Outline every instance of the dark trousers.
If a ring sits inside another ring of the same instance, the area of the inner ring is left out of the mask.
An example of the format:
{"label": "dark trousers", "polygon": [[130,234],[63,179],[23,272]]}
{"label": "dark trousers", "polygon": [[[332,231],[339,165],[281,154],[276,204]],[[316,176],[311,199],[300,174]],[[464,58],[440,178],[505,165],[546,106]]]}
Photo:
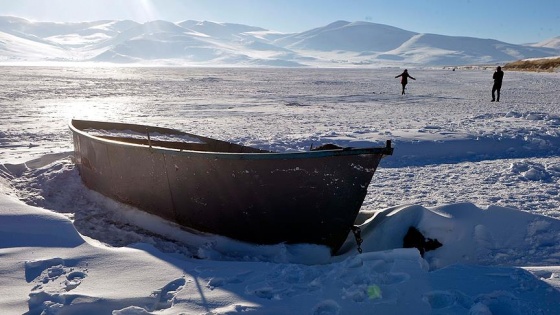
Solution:
{"label": "dark trousers", "polygon": [[[495,83],[492,88],[492,101],[493,101],[497,100],[499,103],[500,97],[501,84],[499,84]],[[497,93],[497,98],[496,100],[495,93],[496,91]]]}

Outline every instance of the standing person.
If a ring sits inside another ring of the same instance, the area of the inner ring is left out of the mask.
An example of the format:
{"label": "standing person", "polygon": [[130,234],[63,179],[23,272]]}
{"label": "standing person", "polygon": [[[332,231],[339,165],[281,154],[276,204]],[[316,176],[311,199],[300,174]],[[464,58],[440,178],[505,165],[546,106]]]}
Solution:
{"label": "standing person", "polygon": [[407,69],[405,69],[401,74],[395,77],[396,78],[401,77],[402,93],[401,95],[404,95],[405,93],[405,89],[408,82],[407,78],[412,78],[410,79],[416,80],[415,78],[409,75]]}
{"label": "standing person", "polygon": [[[500,66],[499,65],[493,75],[494,85],[493,83],[492,92],[492,102],[496,101],[499,102],[500,100],[500,93],[504,72],[502,71]],[[495,92],[497,92],[497,98],[495,98]]]}

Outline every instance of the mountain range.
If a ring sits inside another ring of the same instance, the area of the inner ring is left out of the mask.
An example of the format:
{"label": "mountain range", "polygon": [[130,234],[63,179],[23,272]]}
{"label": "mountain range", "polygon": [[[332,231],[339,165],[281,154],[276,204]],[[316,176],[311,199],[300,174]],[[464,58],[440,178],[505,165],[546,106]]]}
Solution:
{"label": "mountain range", "polygon": [[560,36],[538,43],[522,45],[511,44],[491,39],[419,33],[377,23],[340,21],[299,33],[281,33],[258,27],[239,24],[189,20],[176,23],[160,20],[143,23],[127,20],[107,20],[73,23],[34,22],[18,17],[0,16],[0,63],[55,62],[101,62],[105,63],[192,66],[249,66],[301,67],[392,66],[410,65],[425,66],[454,66],[504,63],[521,59],[560,56]]}

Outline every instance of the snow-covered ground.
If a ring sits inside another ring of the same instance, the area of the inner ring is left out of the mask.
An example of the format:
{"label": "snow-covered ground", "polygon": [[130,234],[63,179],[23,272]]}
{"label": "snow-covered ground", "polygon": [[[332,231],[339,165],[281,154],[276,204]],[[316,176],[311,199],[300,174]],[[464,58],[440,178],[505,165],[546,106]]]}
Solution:
{"label": "snow-covered ground", "polygon": [[[252,69],[234,68],[2,67],[0,102],[2,114],[0,126],[0,309],[7,314],[230,314],[241,313],[268,314],[559,314],[560,306],[560,74],[506,72],[500,103],[491,103],[492,70],[458,70],[408,69],[417,80],[409,83],[406,95],[401,96],[399,80],[394,78],[403,69]],[[331,257],[325,247],[304,244],[296,245],[254,246],[217,236],[207,237],[189,234],[174,225],[108,199],[84,187],[71,161],[72,145],[67,123],[70,118],[116,121],[162,126],[277,151],[297,151],[325,142],[346,146],[378,146],[392,139],[396,154],[383,160],[371,184],[358,221],[364,233],[363,254],[359,254],[351,237],[337,256]],[[401,249],[403,236],[411,225],[418,228],[426,237],[438,239],[444,245],[422,257],[416,249]]]}

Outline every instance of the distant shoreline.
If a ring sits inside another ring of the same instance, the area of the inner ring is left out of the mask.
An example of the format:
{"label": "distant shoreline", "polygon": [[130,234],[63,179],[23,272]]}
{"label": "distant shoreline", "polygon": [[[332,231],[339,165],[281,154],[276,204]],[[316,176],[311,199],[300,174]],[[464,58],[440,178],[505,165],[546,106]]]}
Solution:
{"label": "distant shoreline", "polygon": [[560,57],[556,57],[552,58],[532,59],[520,60],[514,62],[508,63],[503,66],[504,70],[519,71],[544,72],[554,72],[560,69]]}

